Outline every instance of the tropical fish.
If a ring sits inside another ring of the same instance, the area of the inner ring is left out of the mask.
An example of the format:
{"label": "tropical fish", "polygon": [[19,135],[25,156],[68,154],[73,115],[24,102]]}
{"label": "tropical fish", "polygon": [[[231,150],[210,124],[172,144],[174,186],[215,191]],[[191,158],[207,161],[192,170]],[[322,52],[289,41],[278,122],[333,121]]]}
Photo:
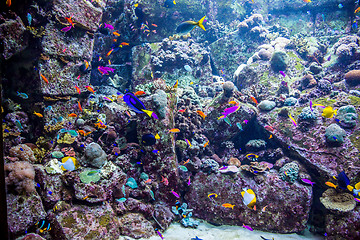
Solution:
{"label": "tropical fish", "polygon": [[178,110],[178,112],[183,113],[187,110],[185,109],[182,109]]}
{"label": "tropical fish", "polygon": [[116,31],[112,32],[114,35],[119,37],[121,35]]}
{"label": "tropical fish", "polygon": [[78,130],[77,132],[81,135],[86,136],[92,133],[91,131],[86,133],[84,130]]}
{"label": "tropical fish", "polygon": [[243,223],[243,227],[251,231],[253,231],[253,229],[251,227],[244,224]]}
{"label": "tropical fish", "polygon": [[262,208],[262,212],[266,212],[265,211],[268,205],[267,205]]}
{"label": "tropical fish", "polygon": [[232,208],[233,209],[235,205],[233,205],[229,203],[225,203],[221,205],[226,208]]}
{"label": "tropical fish", "polygon": [[360,202],[360,199],[356,198],[354,198],[355,201]]}
{"label": "tropical fish", "polygon": [[11,0],[6,0],[6,4],[8,8],[9,7],[11,6]]}
{"label": "tropical fish", "polygon": [[311,185],[312,187],[315,182],[313,182],[308,179],[302,179],[301,178],[302,182],[303,182]]}
{"label": "tropical fish", "polygon": [[179,169],[183,171],[183,172],[187,172],[188,170],[185,166],[181,165],[180,164]]}
{"label": "tropical fish", "polygon": [[40,74],[41,77],[45,83],[49,84],[49,82],[47,78],[42,74]]}
{"label": "tropical fish", "polygon": [[175,128],[171,129],[170,128],[169,132],[174,133],[178,133],[181,131],[179,129]]}
{"label": "tropical fish", "polygon": [[190,187],[191,183],[190,175],[187,183],[188,187],[189,185]]}
{"label": "tropical fish", "polygon": [[152,134],[144,134],[142,137],[142,144],[145,146],[151,146],[155,144],[156,143],[156,139],[154,135]]}
{"label": "tropical fish", "polygon": [[72,26],[69,26],[62,28],[61,31],[65,32],[69,32],[67,31],[71,30]]}
{"label": "tropical fish", "polygon": [[121,199],[116,199],[117,202],[121,203],[126,201],[128,199],[124,198],[119,198]]}
{"label": "tropical fish", "polygon": [[156,134],[155,137],[156,140],[159,140],[160,138],[159,134]]}
{"label": "tropical fish", "polygon": [[171,189],[171,193],[177,198],[180,198],[180,195],[175,192],[172,190]]}
{"label": "tropical fish", "polygon": [[81,95],[81,91],[80,88],[75,85],[74,87],[75,87],[79,95],[80,93]]}
{"label": "tropical fish", "polygon": [[145,183],[148,184],[149,182],[149,185],[152,181],[150,178],[146,180]]}
{"label": "tropical fish", "polygon": [[350,183],[350,181],[348,177],[346,175],[344,171],[343,171],[339,173],[337,177],[338,185],[341,189],[347,189]]}
{"label": "tropical fish", "polygon": [[161,183],[164,183],[165,187],[166,186],[169,184],[168,179],[162,176],[162,180]]}
{"label": "tropical fish", "polygon": [[19,130],[20,131],[24,130],[23,129],[21,122],[18,120],[17,121],[16,119],[15,124]]}
{"label": "tropical fish", "polygon": [[359,7],[355,9],[354,14],[356,14],[360,12],[360,7]]}
{"label": "tropical fish", "polygon": [[312,109],[313,104],[311,100],[310,99],[309,106],[311,111],[313,111],[313,107]]}
{"label": "tropical fish", "polygon": [[259,236],[264,240],[274,240],[274,238],[270,239],[264,238],[263,236]]}
{"label": "tropical fish", "polygon": [[231,101],[227,103],[229,103],[230,104],[237,105],[240,104],[235,101]]}
{"label": "tropical fish", "polygon": [[256,158],[260,157],[259,156],[253,153],[250,153],[245,156],[245,157],[249,159]]}
{"label": "tropical fish", "polygon": [[34,113],[34,114],[39,117],[43,117],[43,115],[39,113],[38,114],[35,110]]}
{"label": "tropical fish", "polygon": [[59,164],[62,170],[64,171],[68,170],[66,171],[72,171],[76,169],[77,168],[76,166],[78,165],[77,160],[73,157],[68,157],[70,156],[62,158],[62,162],[60,163]]}
{"label": "tropical fish", "polygon": [[95,90],[90,86],[85,86],[86,89],[94,94],[95,94]]}
{"label": "tropical fish", "polygon": [[121,42],[119,46],[122,46],[120,47],[125,46],[129,46],[130,44],[125,42]]}
{"label": "tropical fish", "polygon": [[209,141],[207,141],[203,146],[204,148],[209,145]]}
{"label": "tropical fish", "polygon": [[68,113],[68,117],[72,117],[76,118],[77,116],[78,115],[74,113],[70,113],[69,115]]}
{"label": "tropical fish", "polygon": [[225,112],[220,113],[223,115],[219,117],[218,118],[218,119],[225,118],[230,114],[235,112],[241,107],[237,106],[233,106],[229,108],[227,108],[223,111]]}
{"label": "tropical fish", "polygon": [[104,23],[104,28],[107,28],[111,30],[114,30],[114,27],[110,24]]}
{"label": "tropical fish", "polygon": [[258,105],[258,101],[254,98],[256,97],[250,96],[251,100],[257,105]]}
{"label": "tropical fish", "polygon": [[39,229],[40,233],[42,233],[46,231],[50,231],[51,229],[51,227],[50,222],[44,219],[39,221],[35,224],[40,230]]}
{"label": "tropical fish", "polygon": [[30,26],[31,26],[32,20],[32,15],[29,13],[27,13],[27,18],[29,25]]}
{"label": "tropical fish", "polygon": [[231,128],[232,125],[230,119],[228,117],[224,117],[226,118],[223,118],[224,122],[226,122]]}
{"label": "tropical fish", "polygon": [[17,92],[17,96],[18,96],[24,99],[28,99],[28,95],[25,93],[23,93]]}
{"label": "tropical fish", "polygon": [[102,66],[98,66],[98,68],[99,72],[103,75],[106,74],[104,75],[108,75],[110,71],[111,72],[114,73],[115,69],[113,68]]}
{"label": "tropical fish", "polygon": [[296,128],[297,124],[295,120],[291,115],[290,112],[288,115],[290,119]]}
{"label": "tropical fish", "polygon": [[356,185],[355,183],[355,186],[352,190],[352,191],[355,196],[357,196],[355,195],[360,196],[360,183],[359,181]]}
{"label": "tropical fish", "polygon": [[206,117],[205,113],[199,110],[195,111],[205,120],[205,116]]}
{"label": "tropical fish", "polygon": [[164,238],[160,231],[156,229],[157,230],[155,230],[162,240],[164,239]]}
{"label": "tropical fish", "polygon": [[126,93],[123,97],[124,102],[134,111],[137,113],[146,113],[147,115],[156,119],[158,119],[158,117],[153,111],[147,110],[146,109],[144,105],[134,94],[130,93]]}
{"label": "tropical fish", "polygon": [[185,139],[186,142],[189,146],[190,148],[192,146],[190,141],[187,139]]}
{"label": "tropical fish", "polygon": [[336,189],[337,187],[337,185],[336,185],[331,182],[325,182],[325,186],[326,185],[330,187],[332,187]]}
{"label": "tropical fish", "polygon": [[206,16],[205,16],[198,21],[199,22],[191,21],[186,21],[177,26],[176,31],[176,33],[183,35],[185,35],[189,33],[197,26],[206,31],[205,27],[203,25],[204,20]]}
{"label": "tropical fish", "polygon": [[74,26],[74,22],[72,20],[72,16],[68,17],[65,17],[65,18],[68,22],[69,23],[70,23],[73,28]]}
{"label": "tropical fish", "polygon": [[176,1],[174,0],[165,0],[164,5],[164,7],[169,8],[171,8],[175,6],[176,5]]}
{"label": "tropical fish", "polygon": [[204,239],[200,239],[200,238],[196,236],[195,238],[191,238],[191,240],[202,240]]}
{"label": "tropical fish", "polygon": [[100,129],[104,129],[108,127],[100,121],[101,122],[98,122],[94,124],[96,128],[97,127]]}
{"label": "tropical fish", "polygon": [[303,2],[308,3],[312,2],[310,1],[312,0],[303,0]]}
{"label": "tropical fish", "polygon": [[111,98],[104,96],[103,99],[109,102],[113,102],[113,100]]}
{"label": "tropical fish", "polygon": [[243,198],[243,203],[248,207],[251,209],[253,209],[253,208],[256,203],[256,196],[252,189],[243,188],[243,192],[242,190],[241,194]]}
{"label": "tropical fish", "polygon": [[79,101],[78,102],[78,107],[81,112],[83,111],[83,110]]}
{"label": "tropical fish", "polygon": [[114,50],[115,49],[111,49],[106,55],[107,56],[109,56]]}
{"label": "tropical fish", "polygon": [[322,116],[326,118],[331,118],[335,115],[337,115],[337,110],[332,110],[334,109],[330,106],[326,107],[323,111]]}
{"label": "tropical fish", "polygon": [[136,96],[141,96],[145,94],[147,94],[143,91],[138,91],[133,94]]}
{"label": "tropical fish", "polygon": [[174,89],[176,89],[178,87],[178,83],[179,83],[178,79],[177,79],[172,87]]}
{"label": "tropical fish", "polygon": [[208,193],[208,198],[213,199],[218,197],[219,196],[215,193],[210,193],[209,195]]}
{"label": "tropical fish", "polygon": [[286,77],[286,75],[283,71],[279,71],[280,74],[284,77]]}

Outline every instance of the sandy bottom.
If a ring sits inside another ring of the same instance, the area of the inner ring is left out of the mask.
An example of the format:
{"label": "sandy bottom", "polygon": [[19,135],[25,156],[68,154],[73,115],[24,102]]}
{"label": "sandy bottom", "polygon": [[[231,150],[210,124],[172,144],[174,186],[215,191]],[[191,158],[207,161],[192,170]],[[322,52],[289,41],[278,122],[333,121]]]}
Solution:
{"label": "sandy bottom", "polygon": [[[173,223],[163,234],[165,240],[189,240],[192,238],[198,237],[204,240],[261,240],[261,236],[267,239],[282,240],[302,240],[306,239],[317,240],[321,240],[325,238],[319,236],[313,236],[310,232],[306,231],[304,235],[292,234],[283,234],[271,233],[254,230],[252,232],[242,227],[238,226],[230,226],[226,225],[220,226],[214,226],[202,221],[197,229],[187,228],[182,227],[179,223]],[[152,237],[146,240],[162,240],[158,235]],[[133,240],[133,238],[125,237],[121,237],[117,240]],[[143,237],[141,240],[145,240]]]}

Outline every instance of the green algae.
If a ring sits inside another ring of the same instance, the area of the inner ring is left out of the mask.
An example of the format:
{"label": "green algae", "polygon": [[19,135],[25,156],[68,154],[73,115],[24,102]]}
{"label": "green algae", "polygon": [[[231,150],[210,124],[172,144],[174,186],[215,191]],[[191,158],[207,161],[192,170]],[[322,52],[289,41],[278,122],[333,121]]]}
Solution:
{"label": "green algae", "polygon": [[360,106],[360,98],[355,96],[348,96],[349,100],[350,100],[350,104],[354,106]]}
{"label": "green algae", "polygon": [[100,238],[100,232],[95,230],[91,231],[83,237],[85,238],[83,239],[87,240],[98,239]]}
{"label": "green algae", "polygon": [[295,65],[296,70],[301,71],[303,71],[304,67],[301,63],[297,62]]}
{"label": "green algae", "polygon": [[326,107],[327,106],[331,106],[337,102],[337,101],[333,99],[324,98],[321,98],[313,100],[313,104],[318,104],[322,105]]}
{"label": "green algae", "polygon": [[360,138],[357,136],[360,136],[360,129],[358,129],[354,131],[353,134],[350,135],[349,138],[353,146],[360,151]]}

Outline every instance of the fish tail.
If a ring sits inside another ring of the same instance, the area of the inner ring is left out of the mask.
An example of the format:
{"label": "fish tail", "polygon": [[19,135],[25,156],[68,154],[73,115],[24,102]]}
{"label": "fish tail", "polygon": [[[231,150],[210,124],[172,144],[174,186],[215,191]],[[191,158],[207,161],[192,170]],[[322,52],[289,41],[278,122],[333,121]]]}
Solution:
{"label": "fish tail", "polygon": [[152,116],[153,111],[146,110],[142,109],[142,111],[146,113],[149,117],[153,117]]}
{"label": "fish tail", "polygon": [[198,26],[205,31],[206,31],[205,27],[203,26],[203,22],[206,16],[205,16],[199,20],[196,24]]}
{"label": "fish tail", "polygon": [[337,111],[339,109],[334,110],[334,115],[337,115]]}

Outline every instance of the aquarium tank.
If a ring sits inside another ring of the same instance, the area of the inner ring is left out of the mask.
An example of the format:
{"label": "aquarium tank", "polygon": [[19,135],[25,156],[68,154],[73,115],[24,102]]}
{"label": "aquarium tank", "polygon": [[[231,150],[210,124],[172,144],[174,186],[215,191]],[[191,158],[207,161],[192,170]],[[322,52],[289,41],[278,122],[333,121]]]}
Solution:
{"label": "aquarium tank", "polygon": [[142,239],[157,240],[284,240],[299,239],[360,240],[360,1],[356,0],[1,0],[0,7],[1,155],[0,168],[0,224],[4,239],[19,240],[97,240],[101,239],[118,240]]}

